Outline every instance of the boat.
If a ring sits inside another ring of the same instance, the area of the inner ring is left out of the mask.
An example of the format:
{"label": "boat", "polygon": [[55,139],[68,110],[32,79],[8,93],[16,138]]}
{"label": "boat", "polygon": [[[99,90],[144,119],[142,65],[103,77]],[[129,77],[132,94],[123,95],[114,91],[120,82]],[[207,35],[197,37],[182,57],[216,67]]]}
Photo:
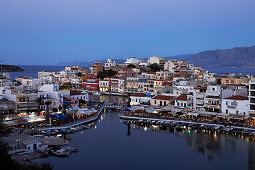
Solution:
{"label": "boat", "polygon": [[65,149],[71,152],[78,152],[77,148],[70,147],[66,147]]}
{"label": "boat", "polygon": [[52,151],[53,154],[60,156],[69,156],[71,153],[71,151],[65,148],[60,149],[55,151]]}
{"label": "boat", "polygon": [[101,94],[97,91],[93,92],[93,95],[99,95]]}

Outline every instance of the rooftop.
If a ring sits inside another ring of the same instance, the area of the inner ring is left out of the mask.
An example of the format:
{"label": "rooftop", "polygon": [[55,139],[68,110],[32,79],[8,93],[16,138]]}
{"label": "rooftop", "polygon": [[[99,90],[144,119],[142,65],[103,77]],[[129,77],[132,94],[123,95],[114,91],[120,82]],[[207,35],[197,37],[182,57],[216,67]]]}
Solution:
{"label": "rooftop", "polygon": [[248,97],[238,95],[234,96],[225,98],[223,99],[236,100],[248,100]]}
{"label": "rooftop", "polygon": [[174,96],[166,96],[162,95],[158,95],[154,97],[153,98],[153,99],[160,100],[170,100],[176,97]]}

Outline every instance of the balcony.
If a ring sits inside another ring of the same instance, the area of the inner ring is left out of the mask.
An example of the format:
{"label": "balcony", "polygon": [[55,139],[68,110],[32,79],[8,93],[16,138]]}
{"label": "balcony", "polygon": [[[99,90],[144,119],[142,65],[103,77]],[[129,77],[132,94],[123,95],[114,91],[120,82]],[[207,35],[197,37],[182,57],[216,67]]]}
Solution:
{"label": "balcony", "polygon": [[206,105],[211,106],[219,106],[221,104],[213,103],[206,103]]}

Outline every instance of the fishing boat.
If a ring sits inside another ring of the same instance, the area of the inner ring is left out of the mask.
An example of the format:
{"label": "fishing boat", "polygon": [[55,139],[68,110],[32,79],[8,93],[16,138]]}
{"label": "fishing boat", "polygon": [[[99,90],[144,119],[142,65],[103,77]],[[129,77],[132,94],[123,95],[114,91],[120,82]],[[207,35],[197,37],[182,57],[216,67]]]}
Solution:
{"label": "fishing boat", "polygon": [[93,92],[93,95],[99,95],[101,94],[97,91]]}
{"label": "fishing boat", "polygon": [[70,147],[66,147],[65,149],[71,152],[78,152],[77,148]]}
{"label": "fishing boat", "polygon": [[65,148],[60,149],[55,151],[52,151],[53,154],[60,156],[69,156],[71,153],[71,151]]}

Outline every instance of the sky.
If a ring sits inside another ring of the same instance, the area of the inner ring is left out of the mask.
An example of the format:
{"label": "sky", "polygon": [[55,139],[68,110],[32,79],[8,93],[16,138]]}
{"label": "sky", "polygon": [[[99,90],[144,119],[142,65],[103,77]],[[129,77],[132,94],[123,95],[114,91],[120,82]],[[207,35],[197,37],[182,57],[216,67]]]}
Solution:
{"label": "sky", "polygon": [[196,53],[204,50],[221,49],[255,45],[255,0],[0,0],[0,58],[5,64],[24,65],[54,65],[60,62],[75,61],[85,62],[110,58],[118,59],[133,56],[140,58],[155,56],[159,56],[163,57],[184,54]]}

